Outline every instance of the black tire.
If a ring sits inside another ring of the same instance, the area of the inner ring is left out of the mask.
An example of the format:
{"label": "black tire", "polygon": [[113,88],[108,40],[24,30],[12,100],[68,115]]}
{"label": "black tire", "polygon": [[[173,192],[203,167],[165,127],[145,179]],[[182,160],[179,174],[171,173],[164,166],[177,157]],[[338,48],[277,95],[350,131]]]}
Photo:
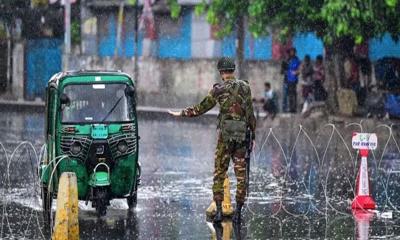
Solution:
{"label": "black tire", "polygon": [[135,209],[137,206],[137,192],[139,184],[140,178],[141,173],[141,169],[142,168],[138,167],[136,176],[135,176],[133,184],[134,188],[132,189],[128,197],[127,198],[127,202],[129,210]]}
{"label": "black tire", "polygon": [[97,216],[100,217],[105,216],[107,212],[107,207],[103,205],[98,205],[96,208]]}
{"label": "black tire", "polygon": [[41,191],[42,207],[43,211],[42,212],[45,223],[50,223],[51,221],[51,215],[52,199],[52,195],[53,194],[49,193],[47,186],[41,186]]}
{"label": "black tire", "polygon": [[132,195],[127,197],[127,202],[129,209],[130,210],[135,209],[137,206],[137,191],[135,190]]}
{"label": "black tire", "polygon": [[95,197],[96,204],[95,209],[96,207],[96,212],[99,218],[100,217],[105,216],[107,212],[107,207],[109,199],[108,198],[108,193],[106,188],[98,188],[100,189],[95,189],[95,194],[94,199]]}

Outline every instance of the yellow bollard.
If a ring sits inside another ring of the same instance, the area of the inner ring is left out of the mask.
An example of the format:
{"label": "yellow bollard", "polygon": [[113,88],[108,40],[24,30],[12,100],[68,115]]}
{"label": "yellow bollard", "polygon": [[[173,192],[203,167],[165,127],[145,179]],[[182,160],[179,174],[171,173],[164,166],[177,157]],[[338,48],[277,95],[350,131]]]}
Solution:
{"label": "yellow bollard", "polygon": [[[232,239],[233,225],[232,220],[226,220],[228,221],[223,221],[220,226],[216,226],[210,222],[207,222],[207,224],[211,232],[211,240],[215,240],[219,239],[226,240],[230,240]],[[223,228],[218,230],[222,230],[222,236],[217,236],[217,231],[215,227],[219,228]]]}
{"label": "yellow bollard", "polygon": [[71,172],[64,172],[61,176],[58,189],[57,204],[56,215],[55,220],[54,231],[52,236],[52,240],[78,240],[79,238],[78,206],[78,198],[77,179],[75,173]]}
{"label": "yellow bollard", "polygon": [[228,220],[230,221],[226,221],[222,222],[223,234],[222,239],[225,240],[231,240],[233,229],[233,225],[232,220]]}
{"label": "yellow bollard", "polygon": [[[234,212],[231,204],[230,187],[230,182],[228,176],[226,176],[224,183],[224,199],[222,203],[222,208],[224,217],[225,216],[232,216]],[[215,201],[212,201],[212,202],[206,211],[207,220],[210,220],[215,216],[216,212],[216,206]]]}

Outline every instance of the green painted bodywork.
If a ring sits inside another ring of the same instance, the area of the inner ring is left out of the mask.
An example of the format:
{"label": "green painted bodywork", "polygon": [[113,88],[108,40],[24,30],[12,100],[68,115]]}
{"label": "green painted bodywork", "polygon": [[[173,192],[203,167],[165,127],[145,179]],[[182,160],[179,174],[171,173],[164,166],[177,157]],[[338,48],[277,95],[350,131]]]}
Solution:
{"label": "green painted bodywork", "polygon": [[89,178],[85,165],[79,160],[72,159],[70,158],[66,158],[65,160],[61,161],[59,165],[58,166],[58,173],[60,177],[62,172],[73,172],[75,173],[77,177],[78,189],[78,198],[83,199],[86,195],[87,191],[88,192],[89,188],[88,184]]}
{"label": "green painted bodywork", "polygon": [[90,178],[89,185],[93,187],[99,187],[108,186],[111,184],[110,181],[109,173],[107,172],[97,171],[99,172],[96,172],[92,173]]}
{"label": "green painted bodywork", "polygon": [[[49,83],[47,88],[46,105],[46,139],[47,153],[39,169],[42,183],[44,185],[51,186],[50,190],[57,192],[58,178],[62,172],[75,172],[78,182],[78,197],[82,200],[86,200],[91,186],[98,186],[107,182],[110,186],[112,197],[123,197],[131,192],[137,175],[139,145],[138,142],[138,130],[136,115],[136,110],[134,110],[134,118],[130,124],[134,124],[136,131],[136,151],[132,154],[126,155],[117,159],[105,182],[104,172],[99,171],[93,175],[93,169],[88,170],[83,161],[73,156],[61,156],[61,137],[63,133],[63,128],[70,127],[74,127],[75,131],[71,135],[88,137],[94,139],[107,139],[108,136],[118,133],[122,131],[122,124],[117,123],[105,124],[62,124],[61,121],[60,93],[62,93],[65,86],[69,84],[91,84],[124,83],[128,85],[135,86],[135,82],[126,74],[115,72],[76,72],[74,73],[59,73],[53,76]],[[49,178],[57,163],[57,168],[52,179]]]}
{"label": "green painted bodywork", "polygon": [[67,77],[60,82],[60,87],[62,88],[66,85],[71,84],[75,84],[79,83],[82,84],[87,83],[85,84],[91,83],[89,84],[97,83],[95,84],[108,83],[125,83],[130,85],[135,83],[127,76],[123,74],[107,74],[101,73],[97,74],[93,73],[89,75],[71,76]]}
{"label": "green painted bodywork", "polygon": [[[111,173],[111,190],[113,194],[119,194],[117,193],[127,192],[131,189],[133,181],[130,180],[135,178],[136,171],[133,170],[137,168],[137,161],[134,160],[135,156],[127,156],[127,157],[119,160]],[[135,165],[130,164],[134,161]],[[118,183],[119,184],[114,184],[114,183]],[[125,184],[122,183],[127,183]]]}

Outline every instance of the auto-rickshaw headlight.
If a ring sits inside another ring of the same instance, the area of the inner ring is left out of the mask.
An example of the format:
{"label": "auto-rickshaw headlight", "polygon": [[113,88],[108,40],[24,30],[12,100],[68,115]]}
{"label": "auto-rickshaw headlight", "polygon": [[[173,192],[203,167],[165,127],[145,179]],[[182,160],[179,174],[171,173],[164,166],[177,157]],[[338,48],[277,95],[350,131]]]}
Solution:
{"label": "auto-rickshaw headlight", "polygon": [[120,153],[124,153],[128,150],[128,146],[126,141],[124,140],[122,140],[118,142],[117,148]]}
{"label": "auto-rickshaw headlight", "polygon": [[81,144],[78,142],[73,142],[70,148],[71,153],[75,155],[79,154],[81,152],[82,148]]}

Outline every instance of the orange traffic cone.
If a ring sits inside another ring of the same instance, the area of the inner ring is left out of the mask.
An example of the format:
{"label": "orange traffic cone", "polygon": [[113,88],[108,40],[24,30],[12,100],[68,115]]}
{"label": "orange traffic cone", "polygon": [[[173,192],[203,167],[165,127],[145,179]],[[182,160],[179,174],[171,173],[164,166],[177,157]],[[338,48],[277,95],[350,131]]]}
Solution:
{"label": "orange traffic cone", "polygon": [[368,156],[368,149],[360,149],[361,161],[361,162],[357,178],[356,187],[356,196],[352,203],[352,209],[374,209],[376,208],[376,204],[374,200],[370,194],[370,188],[368,172],[367,158]]}

